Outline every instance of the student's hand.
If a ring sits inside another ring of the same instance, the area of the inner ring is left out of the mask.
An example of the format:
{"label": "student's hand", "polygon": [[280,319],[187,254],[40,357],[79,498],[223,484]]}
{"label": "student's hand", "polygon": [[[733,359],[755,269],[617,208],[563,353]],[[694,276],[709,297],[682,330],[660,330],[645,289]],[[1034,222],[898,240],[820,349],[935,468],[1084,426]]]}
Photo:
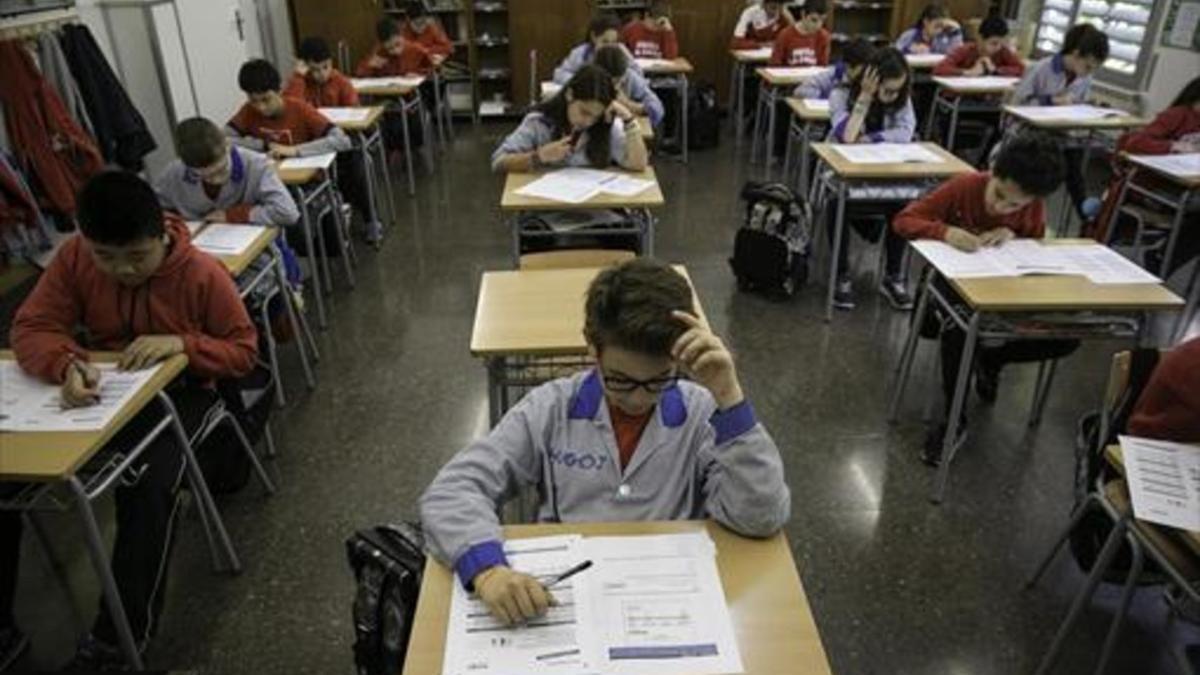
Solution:
{"label": "student's hand", "polygon": [[287,145],[276,143],[270,143],[268,147],[268,155],[275,159],[284,159],[299,156],[299,151],[296,146]]}
{"label": "student's hand", "polygon": [[944,240],[947,244],[958,250],[966,252],[973,252],[979,249],[982,244],[980,238],[975,235],[960,228],[954,227],[949,227],[946,233]]}
{"label": "student's hand", "polygon": [[991,57],[984,57],[978,62],[982,64],[985,72],[984,74],[990,74],[996,72],[997,67]]}
{"label": "student's hand", "polygon": [[962,75],[976,77],[986,74],[987,68],[983,59],[980,59],[971,67],[964,70]]}
{"label": "student's hand", "polygon": [[913,54],[927,54],[930,50],[929,46],[923,43],[913,43],[909,48],[909,52]]}
{"label": "student's hand", "polygon": [[302,77],[306,77],[309,71],[309,67],[307,63],[302,59],[297,59],[294,69],[295,74]]}
{"label": "student's hand", "polygon": [[61,406],[66,409],[90,406],[98,402],[99,398],[100,371],[90,364],[73,359],[68,366],[63,383],[60,390]]}
{"label": "student's hand", "polygon": [[487,569],[475,576],[473,583],[477,595],[496,619],[507,625],[522,623],[541,616],[556,602],[551,594],[537,579],[504,566],[496,566]]}
{"label": "student's hand", "polygon": [[983,233],[978,238],[980,245],[984,247],[993,247],[1000,246],[1014,238],[1015,234],[1012,230],[1006,227],[999,227]]}
{"label": "student's hand", "polygon": [[445,61],[447,57],[441,54],[431,54],[430,58],[432,62],[435,67],[439,66]]}
{"label": "student's hand", "polygon": [[539,161],[544,164],[553,164],[561,162],[571,155],[574,150],[572,140],[569,135],[564,138],[551,142],[539,147],[536,152]]}
{"label": "student's hand", "polygon": [[609,119],[618,118],[626,122],[634,118],[635,116],[632,111],[618,100],[614,100],[610,104],[608,112]]}
{"label": "student's hand", "polygon": [[222,223],[227,222],[226,217],[226,212],[223,210],[214,210],[203,217],[203,221],[207,223]]}
{"label": "student's hand", "polygon": [[631,113],[636,116],[645,114],[645,106],[631,99],[622,92],[618,95],[617,102],[624,107]]}
{"label": "student's hand", "polygon": [[658,20],[658,26],[659,30],[666,31],[670,31],[674,29],[668,17],[660,17]]}
{"label": "student's hand", "polygon": [[870,102],[874,97],[880,85],[880,77],[877,70],[874,66],[870,66],[863,72],[860,88],[860,95],[859,100],[863,100]]}
{"label": "student's hand", "polygon": [[143,335],[138,337],[125,348],[118,363],[118,369],[124,371],[141,370],[177,354],[184,353],[184,344],[182,338],[176,335]]}
{"label": "student's hand", "polygon": [[726,410],[742,402],[744,395],[740,386],[732,356],[721,340],[695,316],[686,312],[674,311],[671,316],[689,328],[672,346],[672,356],[688,376],[711,392],[721,410]]}
{"label": "student's hand", "polygon": [[1070,105],[1072,102],[1071,94],[1064,93],[1056,96],[1052,97],[1052,101],[1054,105]]}
{"label": "student's hand", "polygon": [[367,65],[371,68],[376,69],[384,67],[387,63],[387,59],[378,54],[374,54],[367,60]]}

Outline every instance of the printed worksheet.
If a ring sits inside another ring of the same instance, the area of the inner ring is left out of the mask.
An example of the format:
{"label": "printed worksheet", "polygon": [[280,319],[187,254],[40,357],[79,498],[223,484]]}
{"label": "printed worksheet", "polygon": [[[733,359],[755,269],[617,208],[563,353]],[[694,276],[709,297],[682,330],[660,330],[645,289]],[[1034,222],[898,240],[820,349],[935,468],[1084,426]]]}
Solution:
{"label": "printed worksheet", "polygon": [[945,59],[945,55],[934,53],[926,53],[924,54],[909,54],[905,55],[906,60],[909,65],[913,67],[930,67],[935,66]]}
{"label": "printed worksheet", "polygon": [[1200,446],[1125,436],[1119,438],[1134,514],[1138,519],[1192,531],[1200,531]]}
{"label": "printed worksheet", "polygon": [[587,201],[602,193],[626,197],[631,197],[655,186],[654,181],[638,178],[617,172],[585,168],[565,168],[550,172],[538,179],[517,190],[517,194],[560,202],[577,204]]}
{"label": "printed worksheet", "polygon": [[736,53],[747,59],[756,60],[769,60],[772,54],[773,48],[769,46],[760,48],[747,50],[736,50]]}
{"label": "printed worksheet", "polygon": [[391,87],[409,87],[414,88],[419,86],[424,83],[426,77],[417,75],[409,76],[382,77],[362,78],[350,78],[352,86],[357,90]]}
{"label": "printed worksheet", "polygon": [[957,88],[1003,92],[1015,86],[1019,82],[1019,78],[1015,77],[987,76],[957,76],[953,77],[937,77],[933,78],[936,83],[951,88]]}
{"label": "printed worksheet", "polygon": [[1115,109],[1099,107],[1085,104],[1078,105],[1044,106],[1012,106],[1012,112],[1031,120],[1041,120],[1046,121],[1055,120],[1084,121],[1100,119],[1107,117],[1121,117],[1127,114],[1123,111]]}
{"label": "printed worksheet", "polygon": [[193,245],[201,250],[216,256],[235,256],[244,253],[254,242],[266,228],[261,226],[213,223],[204,228],[193,240]]}
{"label": "printed worksheet", "polygon": [[319,169],[324,170],[328,169],[336,159],[336,153],[325,153],[304,157],[295,157],[284,160],[280,163],[279,170]]}
{"label": "printed worksheet", "polygon": [[1152,167],[1167,174],[1183,178],[1195,178],[1200,177],[1200,153],[1185,153],[1181,154],[1157,155],[1159,156],[1145,155],[1131,156],[1130,159],[1136,163]]}
{"label": "printed worksheet", "polygon": [[829,111],[830,109],[829,101],[826,99],[803,99],[806,107],[812,110]]}
{"label": "printed worksheet", "polygon": [[829,69],[828,67],[814,66],[809,67],[769,67],[762,69],[773,78],[786,79],[806,80],[816,76]]}
{"label": "printed worksheet", "polygon": [[674,66],[674,62],[668,59],[642,58],[636,58],[634,60],[642,70],[650,70],[668,68]]}
{"label": "printed worksheet", "polygon": [[834,146],[834,150],[851,162],[862,164],[921,163],[939,163],[943,161],[941,157],[918,144],[910,143],[865,143],[861,144],[840,144]]}
{"label": "printed worksheet", "polygon": [[1045,245],[1035,239],[1014,239],[1001,246],[982,248],[974,252],[963,252],[941,241],[923,240],[912,242],[914,248],[943,275],[952,278],[1010,277],[1036,274],[1085,276],[1095,284],[1125,284],[1162,283],[1159,279],[1111,249],[1098,243],[1073,245]]}
{"label": "printed worksheet", "polygon": [[94,364],[100,372],[99,394],[97,403],[88,407],[63,409],[59,386],[44,382],[25,373],[14,360],[0,361],[0,431],[14,432],[95,431],[103,429],[120,410],[159,369],[159,365],[140,371],[124,372],[116,370],[116,364]]}
{"label": "printed worksheet", "polygon": [[334,123],[341,123],[364,122],[370,116],[371,112],[370,108],[358,107],[322,107],[317,110]]}

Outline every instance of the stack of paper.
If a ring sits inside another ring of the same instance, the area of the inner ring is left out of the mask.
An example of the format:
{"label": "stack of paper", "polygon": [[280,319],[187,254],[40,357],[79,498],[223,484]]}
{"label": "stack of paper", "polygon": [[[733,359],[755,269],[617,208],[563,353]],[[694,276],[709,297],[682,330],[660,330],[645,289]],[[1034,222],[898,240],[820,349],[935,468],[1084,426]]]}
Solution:
{"label": "stack of paper", "polygon": [[96,364],[100,377],[98,401],[93,405],[81,408],[63,409],[59,387],[43,382],[24,373],[15,361],[1,361],[0,366],[0,432],[96,431],[103,429],[121,409],[154,375],[160,366],[155,366],[141,371],[125,372],[117,371],[115,364]]}
{"label": "stack of paper", "polygon": [[315,169],[325,170],[329,168],[336,159],[336,153],[327,153],[305,157],[300,157],[290,158],[282,161],[279,166],[279,170],[292,170]]}
{"label": "stack of paper", "polygon": [[344,123],[365,122],[370,115],[371,109],[363,107],[322,107],[317,110],[334,123]]}
{"label": "stack of paper", "polygon": [[756,49],[748,50],[737,50],[736,53],[743,58],[751,60],[769,60],[772,54],[773,48],[769,46]]}
{"label": "stack of paper", "polygon": [[1033,239],[1015,239],[1001,246],[983,248],[971,253],[960,251],[942,242],[927,240],[912,242],[913,247],[944,276],[957,279],[1019,276],[1036,274],[1085,276],[1092,282],[1098,284],[1128,284],[1161,283],[1159,279],[1107,247],[1096,243],[1072,245],[1045,245]]}
{"label": "stack of paper", "polygon": [[642,70],[647,71],[658,69],[665,69],[674,67],[674,62],[668,59],[642,58],[636,58],[635,61]]}
{"label": "stack of paper", "polygon": [[952,89],[957,88],[975,90],[981,90],[1003,92],[1013,87],[1019,82],[1019,78],[1015,77],[985,76],[974,77],[964,76],[954,77],[935,77],[934,82]]}
{"label": "stack of paper", "polygon": [[829,101],[826,99],[803,99],[806,107],[812,110],[824,111],[828,112],[830,110]]}
{"label": "stack of paper", "polygon": [[214,223],[205,227],[192,243],[201,250],[216,256],[235,256],[240,255],[246,251],[266,228],[259,226]]}
{"label": "stack of paper", "polygon": [[1195,178],[1200,177],[1200,153],[1186,153],[1154,156],[1150,155],[1135,155],[1128,158],[1136,163],[1150,167],[1167,174],[1183,178]]}
{"label": "stack of paper", "polygon": [[575,204],[586,202],[602,193],[625,197],[631,197],[655,186],[654,181],[641,179],[615,172],[592,169],[576,168],[568,168],[553,171],[517,190],[516,194],[559,202]]}
{"label": "stack of paper", "polygon": [[387,88],[394,87],[411,88],[415,88],[424,83],[425,77],[417,75],[409,76],[384,77],[362,78],[351,78],[351,84],[357,90]]}
{"label": "stack of paper", "polygon": [[905,57],[909,65],[913,67],[930,67],[935,66],[945,59],[945,55],[933,53],[927,53],[923,54],[907,54]]}
{"label": "stack of paper", "polygon": [[583,561],[593,561],[592,567],[551,589],[558,604],[546,615],[517,628],[506,628],[492,619],[483,605],[455,582],[451,603],[443,675],[499,675],[549,673],[635,675],[703,675],[744,672],[716,564],[715,547],[705,531],[673,535],[587,538],[564,536],[506,541],[505,550],[513,569],[547,580]]}
{"label": "stack of paper", "polygon": [[907,143],[870,143],[866,144],[854,144],[834,145],[834,150],[850,162],[861,164],[922,163],[939,164],[943,162],[942,158],[919,144]]}
{"label": "stack of paper", "polygon": [[1124,111],[1083,104],[1081,105],[1046,106],[1013,106],[1011,109],[1013,113],[1030,120],[1049,121],[1061,120],[1074,121],[1082,121],[1102,119],[1108,117],[1122,117],[1128,115]]}
{"label": "stack of paper", "polygon": [[812,67],[769,67],[762,69],[766,74],[773,78],[799,81],[803,81],[818,75],[830,69],[825,67],[814,66]]}
{"label": "stack of paper", "polygon": [[1138,519],[1192,531],[1200,531],[1200,447],[1196,446],[1125,436],[1120,436],[1119,440],[1134,513]]}

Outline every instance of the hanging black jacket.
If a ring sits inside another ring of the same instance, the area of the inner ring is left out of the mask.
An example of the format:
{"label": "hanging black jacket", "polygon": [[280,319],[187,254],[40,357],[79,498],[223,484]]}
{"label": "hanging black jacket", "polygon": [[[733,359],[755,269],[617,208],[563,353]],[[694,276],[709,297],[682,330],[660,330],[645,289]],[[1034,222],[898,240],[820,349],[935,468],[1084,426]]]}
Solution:
{"label": "hanging black jacket", "polygon": [[84,100],[97,142],[105,160],[132,171],[142,170],[142,158],[157,147],[143,117],[133,104],[120,81],[109,65],[88,28],[82,25],[70,24],[62,28],[61,43],[72,75]]}

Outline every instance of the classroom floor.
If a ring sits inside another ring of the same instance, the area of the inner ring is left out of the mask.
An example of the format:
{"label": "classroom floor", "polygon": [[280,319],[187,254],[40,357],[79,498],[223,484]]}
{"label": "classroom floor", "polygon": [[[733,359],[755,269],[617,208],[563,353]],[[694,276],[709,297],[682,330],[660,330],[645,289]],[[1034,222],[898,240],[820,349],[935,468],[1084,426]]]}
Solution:
{"label": "classroom floor", "polygon": [[[890,377],[908,322],[866,287],[873,257],[862,257],[859,309],[822,322],[823,283],[810,284],[793,302],[775,302],[737,293],[726,262],[740,215],[737,193],[750,174],[726,133],[721,149],[693,153],[690,166],[662,160],[655,163],[670,207],[662,211],[657,242],[660,257],[687,265],[712,324],[734,349],[746,391],[783,452],[794,510],[787,532],[834,673],[1009,675],[1032,672],[1083,577],[1069,555],[1061,555],[1039,586],[1024,592],[1021,584],[1066,521],[1071,502],[1075,421],[1097,405],[1115,343],[1088,344],[1061,367],[1040,429],[1025,428],[1035,367],[1006,369],[995,406],[971,406],[972,439],[954,464],[947,500],[940,508],[926,499],[933,472],[918,461],[924,394],[933,386],[926,345],[899,425],[885,422]],[[484,368],[467,353],[480,273],[508,267],[508,236],[497,211],[501,180],[488,172],[488,155],[509,123],[472,130],[465,125],[433,175],[419,175],[415,200],[396,187],[401,217],[378,254],[362,247],[357,290],[339,289],[331,301],[331,328],[319,336],[322,354],[316,391],[304,394],[297,365],[290,361],[284,378],[293,401],[273,418],[281,455],[272,463],[281,491],[265,499],[255,483],[220,505],[246,570],[237,578],[213,573],[195,512],[186,517],[177,542],[161,629],[148,654],[150,667],[216,673],[352,673],[351,577],[342,541],[359,526],[415,517],[415,499],[447,458],[487,427]],[[17,616],[35,644],[23,667],[51,669],[65,661],[94,615],[97,590],[72,516],[53,518],[55,556],[67,567],[64,587],[30,537],[25,543]],[[1171,673],[1167,642],[1200,641],[1197,626],[1170,624],[1159,586],[1139,591],[1110,673]],[[1102,586],[1055,673],[1091,673],[1117,596],[1114,588]]]}

